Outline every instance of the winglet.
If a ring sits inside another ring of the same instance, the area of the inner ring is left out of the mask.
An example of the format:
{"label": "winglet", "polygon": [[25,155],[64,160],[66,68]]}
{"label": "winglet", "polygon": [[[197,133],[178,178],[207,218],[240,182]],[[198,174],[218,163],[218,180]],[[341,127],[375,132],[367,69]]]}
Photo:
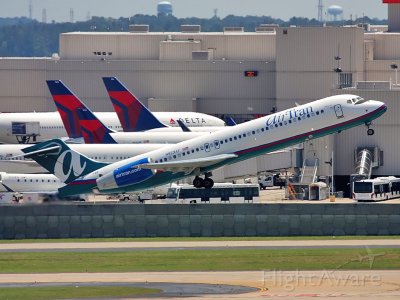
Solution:
{"label": "winglet", "polygon": [[183,132],[191,132],[191,131],[182,121],[178,119],[177,122],[181,128]]}
{"label": "winglet", "polygon": [[79,98],[70,91],[67,86],[65,86],[61,80],[46,80],[49,89],[58,111],[61,117],[69,138],[78,138],[82,136],[77,113],[77,108],[86,108]]}
{"label": "winglet", "polygon": [[110,133],[114,132],[106,126],[88,109],[84,108],[85,109],[78,109],[77,112],[79,118],[79,122],[85,143],[90,144],[97,143],[110,144],[114,144],[117,142],[111,137]]}
{"label": "winglet", "polygon": [[115,77],[103,77],[103,81],[108,92],[110,98],[124,131],[127,132],[143,131],[157,128],[168,127],[162,123],[141,103],[137,97],[133,94]]}
{"label": "winglet", "polygon": [[225,119],[227,126],[233,126],[237,125],[237,124],[234,119],[230,116],[227,116]]}

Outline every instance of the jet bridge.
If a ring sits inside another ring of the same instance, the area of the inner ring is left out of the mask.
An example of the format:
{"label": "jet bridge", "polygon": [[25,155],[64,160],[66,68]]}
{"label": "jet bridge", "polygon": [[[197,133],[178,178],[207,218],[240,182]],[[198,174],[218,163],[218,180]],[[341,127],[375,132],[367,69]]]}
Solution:
{"label": "jet bridge", "polygon": [[379,167],[382,163],[383,152],[377,147],[363,147],[355,149],[355,173],[350,175],[350,186],[353,187],[353,182],[365,179],[370,179],[372,173],[372,169]]}

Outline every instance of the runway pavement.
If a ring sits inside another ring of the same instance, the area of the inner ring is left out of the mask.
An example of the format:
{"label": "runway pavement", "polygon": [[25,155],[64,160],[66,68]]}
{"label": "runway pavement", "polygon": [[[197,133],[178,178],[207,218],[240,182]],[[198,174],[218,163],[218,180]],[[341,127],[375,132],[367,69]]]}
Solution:
{"label": "runway pavement", "polygon": [[223,249],[252,248],[263,249],[308,248],[362,248],[366,247],[375,248],[383,248],[385,247],[396,248],[400,247],[400,239],[391,239],[337,240],[331,238],[326,240],[290,240],[250,241],[181,241],[143,242],[90,242],[44,243],[0,243],[0,252],[19,252],[42,251],[112,251],[135,250],[162,250],[185,249]]}
{"label": "runway pavement", "polygon": [[[242,299],[257,299],[261,298],[284,299],[294,298],[299,299],[314,298],[323,299],[340,298],[363,299],[400,299],[400,271],[377,271],[373,270],[353,271],[325,270],[327,271],[260,271],[220,272],[138,272],[116,273],[81,273],[47,274],[0,274],[0,282],[3,287],[5,284],[28,283],[32,286],[39,283],[116,283],[180,283],[194,283],[217,284],[246,286],[259,288],[257,291],[248,293],[223,295],[219,294],[192,295],[186,299],[210,298],[227,299],[235,298]],[[180,300],[187,297],[179,297]]]}
{"label": "runway pavement", "polygon": [[[98,285],[103,283],[114,284],[132,284],[145,286],[152,282],[151,286],[162,283],[166,292],[156,298],[203,299],[217,298],[222,299],[257,299],[261,298],[282,299],[305,299],[309,298],[328,299],[337,298],[368,299],[400,299],[400,270],[371,270],[355,271],[351,270],[289,271],[266,270],[264,271],[213,272],[137,272],[115,273],[79,273],[35,274],[0,274],[0,286],[51,284],[61,285],[66,283]],[[315,248],[328,247],[400,247],[400,240],[396,239],[364,240],[289,240],[267,241],[193,241],[171,242],[107,242],[85,243],[42,243],[0,244],[1,251],[62,251],[67,249],[71,251],[98,251],[102,249],[132,250],[161,249],[235,248],[251,247],[272,248],[282,247],[286,248],[311,247]],[[258,289],[249,293],[239,287],[251,287]],[[207,284],[203,290],[198,286],[192,284]],[[225,290],[217,285],[227,285]],[[189,284],[184,288],[180,285]],[[233,285],[238,287],[229,289]]]}

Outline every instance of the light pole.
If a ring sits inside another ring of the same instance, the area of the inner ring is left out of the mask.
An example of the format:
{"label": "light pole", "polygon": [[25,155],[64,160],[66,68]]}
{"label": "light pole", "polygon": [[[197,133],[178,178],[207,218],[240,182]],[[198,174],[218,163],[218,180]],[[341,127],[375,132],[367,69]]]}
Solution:
{"label": "light pole", "polygon": [[340,73],[342,72],[342,68],[340,66],[340,62],[342,58],[339,56],[335,56],[334,58],[337,63],[337,64],[336,68],[333,69],[336,74],[337,72],[338,76],[338,88],[341,88],[340,77]]}
{"label": "light pole", "polygon": [[391,69],[395,70],[395,84],[397,88],[398,80],[398,65],[394,63],[390,65]]}

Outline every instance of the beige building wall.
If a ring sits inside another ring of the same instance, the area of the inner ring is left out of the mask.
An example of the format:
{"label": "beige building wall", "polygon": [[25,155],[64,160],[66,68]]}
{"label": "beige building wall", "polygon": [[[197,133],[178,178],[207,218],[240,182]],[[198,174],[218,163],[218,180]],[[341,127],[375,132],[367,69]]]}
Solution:
{"label": "beige building wall", "polygon": [[[115,60],[158,60],[164,57],[165,53],[164,44],[175,42],[175,47],[178,47],[178,42],[190,44],[190,42],[200,44],[203,51],[212,50],[214,54],[214,59],[219,60],[257,60],[274,61],[276,56],[275,47],[275,32],[265,33],[182,33],[177,32],[165,33],[126,33],[116,32],[109,33],[87,32],[73,32],[71,33],[65,33],[60,35],[60,57],[67,60],[84,59],[82,60],[93,59],[111,58]],[[192,58],[185,56],[179,60],[186,60]]]}
{"label": "beige building wall", "polygon": [[[112,107],[101,78],[105,76],[116,76],[147,105],[148,99],[152,99],[150,108],[155,111],[191,109],[206,113],[235,114],[249,113],[254,114],[264,114],[269,112],[275,104],[275,64],[262,61],[158,61],[107,60],[103,61],[83,60],[59,60],[43,59],[33,60],[17,59],[9,60],[0,60],[0,111],[54,111],[55,107],[49,94],[45,80],[52,79],[60,79],[95,111],[111,111]],[[257,70],[260,74],[252,79],[244,76],[244,70]],[[192,105],[195,98],[196,106]],[[183,101],[189,102],[182,106]]]}

